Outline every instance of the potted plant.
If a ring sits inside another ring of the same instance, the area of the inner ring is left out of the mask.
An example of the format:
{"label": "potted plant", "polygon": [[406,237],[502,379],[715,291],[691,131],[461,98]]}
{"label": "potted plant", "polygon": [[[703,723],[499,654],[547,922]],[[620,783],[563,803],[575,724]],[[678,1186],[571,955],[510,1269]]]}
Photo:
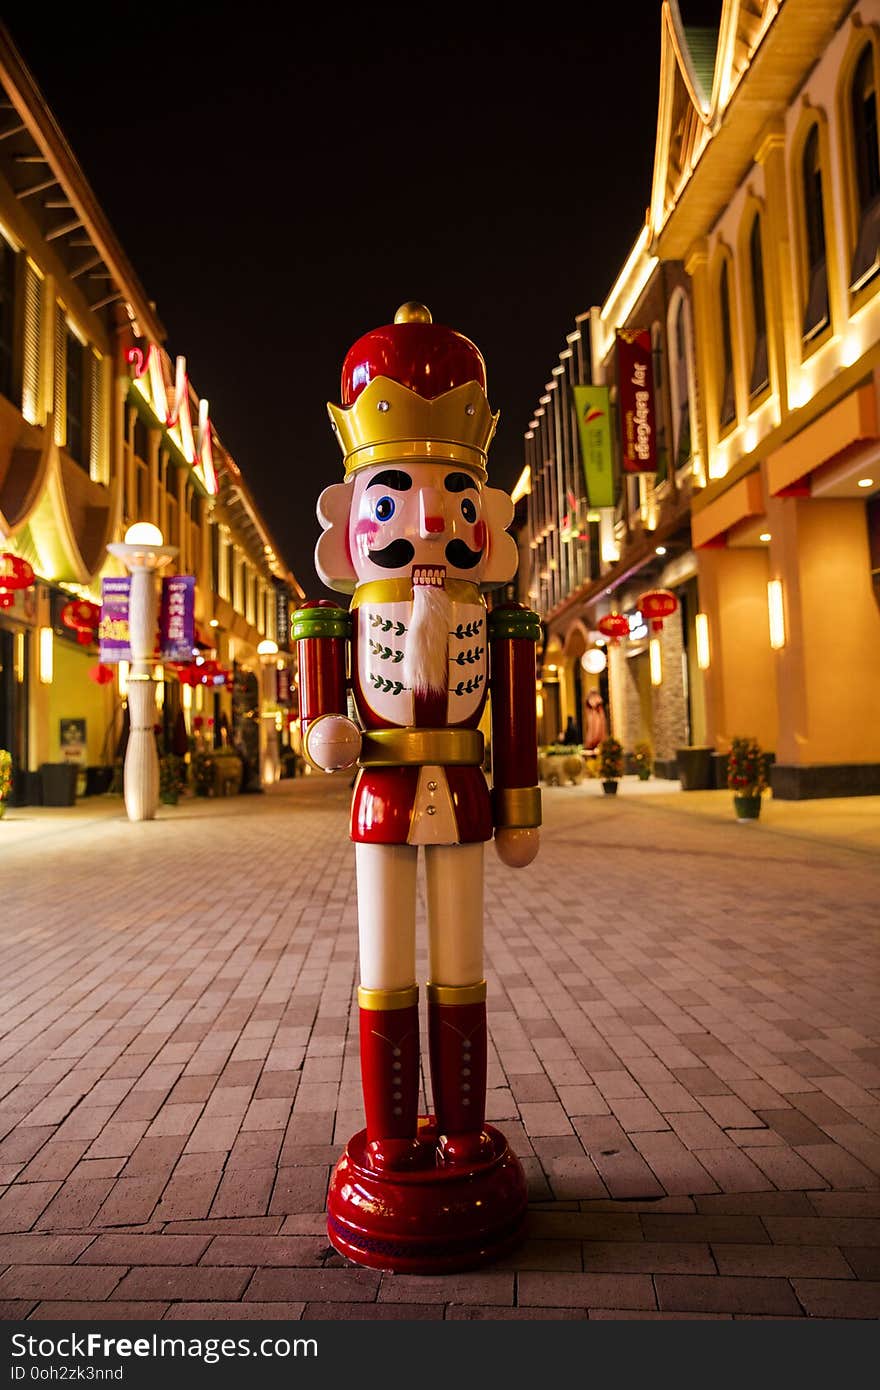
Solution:
{"label": "potted plant", "polygon": [[213,792],[215,783],[216,765],[214,755],[204,750],[198,750],[192,754],[190,766],[190,774],[195,794],[201,797],[207,797]]}
{"label": "potted plant", "polygon": [[160,758],[159,768],[160,772],[160,798],[163,803],[173,805],[178,803],[179,797],[184,784],[184,763],[182,758],[172,753],[164,755]]}
{"label": "potted plant", "polygon": [[632,758],[633,769],[640,780],[645,781],[651,777],[653,757],[651,746],[646,742],[639,742],[633,747]]}
{"label": "potted plant", "polygon": [[759,817],[763,793],[767,789],[766,756],[754,737],[738,736],[732,739],[728,761],[727,786],[734,794],[734,806],[737,820],[753,820]]}
{"label": "potted plant", "polygon": [[599,775],[602,780],[603,790],[606,794],[616,794],[618,781],[623,776],[623,751],[622,746],[618,740],[609,736],[599,744]]}
{"label": "potted plant", "polygon": [[4,749],[0,749],[0,819],[4,815],[12,786],[12,758],[11,753]]}

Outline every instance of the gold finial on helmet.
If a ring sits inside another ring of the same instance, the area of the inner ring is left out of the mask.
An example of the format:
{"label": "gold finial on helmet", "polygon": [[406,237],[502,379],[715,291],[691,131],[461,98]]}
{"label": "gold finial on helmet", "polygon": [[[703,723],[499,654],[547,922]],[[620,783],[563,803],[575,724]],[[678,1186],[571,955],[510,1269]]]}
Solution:
{"label": "gold finial on helmet", "polygon": [[426,306],[416,301],[408,301],[399,307],[395,314],[394,319],[394,324],[413,323],[432,323],[432,315]]}

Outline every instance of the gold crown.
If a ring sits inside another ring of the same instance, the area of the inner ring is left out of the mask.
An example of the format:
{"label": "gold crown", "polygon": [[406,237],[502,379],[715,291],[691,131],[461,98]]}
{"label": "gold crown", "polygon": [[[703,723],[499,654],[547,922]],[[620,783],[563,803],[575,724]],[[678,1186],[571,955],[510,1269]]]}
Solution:
{"label": "gold crown", "polygon": [[487,477],[487,453],[499,416],[491,412],[485,393],[477,381],[466,383],[429,400],[390,378],[379,376],[373,379],[349,407],[328,406],[332,426],[344,453],[346,478],[361,468],[388,462],[410,460],[453,462],[477,475],[484,482]]}

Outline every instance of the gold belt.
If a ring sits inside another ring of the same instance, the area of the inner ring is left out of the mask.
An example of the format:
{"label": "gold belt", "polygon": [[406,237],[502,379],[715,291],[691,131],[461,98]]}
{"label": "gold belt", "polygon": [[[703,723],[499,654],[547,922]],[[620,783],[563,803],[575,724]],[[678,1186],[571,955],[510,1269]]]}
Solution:
{"label": "gold belt", "polygon": [[481,766],[484,759],[484,739],[481,731],[474,729],[450,728],[390,728],[390,729],[364,731],[359,761],[362,766],[400,766],[404,765]]}

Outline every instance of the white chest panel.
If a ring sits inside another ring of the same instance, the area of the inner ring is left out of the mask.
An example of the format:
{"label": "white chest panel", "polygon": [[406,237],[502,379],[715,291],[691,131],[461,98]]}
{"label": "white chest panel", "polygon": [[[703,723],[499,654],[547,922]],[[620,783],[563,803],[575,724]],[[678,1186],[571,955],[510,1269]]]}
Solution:
{"label": "white chest panel", "polygon": [[360,685],[368,704],[375,714],[396,726],[407,727],[413,723],[413,707],[412,692],[403,685],[403,661],[406,637],[411,617],[411,602],[402,602],[364,605],[359,611],[359,636],[357,658]]}
{"label": "white chest panel", "polygon": [[[394,726],[405,727],[413,724],[413,694],[403,683],[403,666],[412,610],[410,601],[364,604],[359,610],[359,624],[357,660],[359,683],[371,710]],[[480,604],[466,604],[452,601],[448,643],[449,661],[447,720],[452,725],[463,723],[479,709],[485,696],[488,676],[488,653],[486,637],[486,609]]]}
{"label": "white chest panel", "polygon": [[488,676],[487,610],[480,604],[453,603],[449,647],[449,685],[447,711],[447,720],[451,725],[463,723],[480,707],[485,696]]}

